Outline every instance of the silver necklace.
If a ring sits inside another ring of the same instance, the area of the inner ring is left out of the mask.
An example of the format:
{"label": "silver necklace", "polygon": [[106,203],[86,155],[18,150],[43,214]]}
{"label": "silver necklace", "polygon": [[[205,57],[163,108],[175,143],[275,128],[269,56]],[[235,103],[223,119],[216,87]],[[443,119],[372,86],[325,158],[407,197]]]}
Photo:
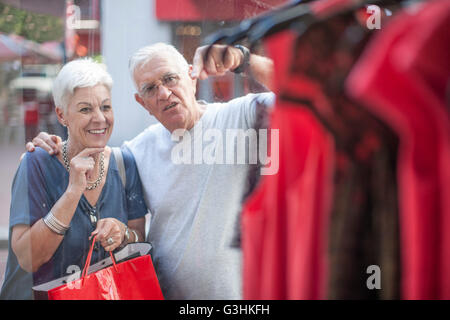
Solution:
{"label": "silver necklace", "polygon": [[[101,152],[100,157],[100,170],[99,177],[93,182],[88,182],[89,186],[86,187],[87,190],[91,190],[96,188],[101,182],[103,178],[104,174],[104,152]],[[67,170],[70,172],[70,167],[67,152],[67,145],[68,141],[64,141],[62,147],[62,153],[64,164]]]}

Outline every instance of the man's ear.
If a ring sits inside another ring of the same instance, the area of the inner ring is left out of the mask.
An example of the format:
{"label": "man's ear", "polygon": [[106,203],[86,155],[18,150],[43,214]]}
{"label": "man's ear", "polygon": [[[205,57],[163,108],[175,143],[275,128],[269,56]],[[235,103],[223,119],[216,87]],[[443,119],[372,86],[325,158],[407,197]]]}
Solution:
{"label": "man's ear", "polygon": [[59,123],[65,127],[67,126],[67,123],[65,119],[64,110],[60,107],[55,107],[55,112],[57,116]]}
{"label": "man's ear", "polygon": [[150,109],[150,108],[147,107],[144,101],[137,92],[136,94],[135,92],[134,96],[136,101],[150,113],[150,115],[153,115]]}
{"label": "man's ear", "polygon": [[192,77],[191,74],[193,70],[193,66],[191,65],[189,65],[189,76],[192,82],[192,85],[194,89],[194,94],[196,93],[197,85],[197,78]]}

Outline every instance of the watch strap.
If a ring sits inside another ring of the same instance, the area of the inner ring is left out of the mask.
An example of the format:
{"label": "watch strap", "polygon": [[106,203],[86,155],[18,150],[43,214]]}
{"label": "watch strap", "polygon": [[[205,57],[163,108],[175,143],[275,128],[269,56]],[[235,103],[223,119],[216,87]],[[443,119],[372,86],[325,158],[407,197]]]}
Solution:
{"label": "watch strap", "polygon": [[243,54],[243,59],[241,63],[238,67],[233,70],[231,70],[233,73],[240,74],[245,72],[248,68],[250,64],[250,53],[249,49],[241,45],[235,45],[234,47],[240,50]]}

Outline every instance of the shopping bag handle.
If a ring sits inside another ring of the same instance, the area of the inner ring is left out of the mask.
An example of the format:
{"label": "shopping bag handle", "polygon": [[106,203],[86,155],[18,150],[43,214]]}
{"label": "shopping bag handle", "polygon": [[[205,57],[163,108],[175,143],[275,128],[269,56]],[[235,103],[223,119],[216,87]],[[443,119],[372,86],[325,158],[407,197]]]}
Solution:
{"label": "shopping bag handle", "polygon": [[[98,235],[95,235],[92,241],[90,248],[81,276],[81,278],[83,278],[87,276],[88,271],[91,261],[93,251],[97,236]],[[109,253],[111,257],[112,262],[114,266],[115,271],[118,272],[117,266],[116,265],[116,261],[113,253],[111,252],[113,251],[109,251]]]}

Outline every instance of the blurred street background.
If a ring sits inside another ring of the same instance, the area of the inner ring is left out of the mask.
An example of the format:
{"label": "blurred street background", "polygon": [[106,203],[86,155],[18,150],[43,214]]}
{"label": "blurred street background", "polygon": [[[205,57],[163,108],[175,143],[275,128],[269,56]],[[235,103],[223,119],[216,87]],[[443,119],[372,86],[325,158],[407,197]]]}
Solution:
{"label": "blurred street background", "polygon": [[[109,145],[116,146],[133,137],[155,121],[134,99],[135,90],[128,72],[128,59],[137,49],[155,42],[172,43],[186,58],[190,64],[196,48],[204,43],[208,35],[224,28],[235,26],[242,21],[283,4],[287,0],[129,0],[0,0],[0,218],[0,286],[3,281],[7,255],[9,211],[11,184],[26,142],[31,140],[40,130],[66,137],[63,128],[57,121],[51,91],[54,79],[63,64],[74,59],[88,57],[105,64],[114,81],[112,96],[115,118],[114,130]],[[207,101],[225,101],[248,92],[247,85],[239,76],[230,73],[224,76],[198,82],[197,97]],[[257,47],[254,52],[262,49]]]}
{"label": "blurred street background", "polygon": [[1,150],[0,157],[0,232],[0,286],[3,282],[4,272],[6,265],[8,241],[9,208],[11,195],[11,186],[14,175],[19,163],[20,156],[24,151],[24,146],[22,142],[21,144],[10,144],[6,145],[4,144],[0,145]]}

